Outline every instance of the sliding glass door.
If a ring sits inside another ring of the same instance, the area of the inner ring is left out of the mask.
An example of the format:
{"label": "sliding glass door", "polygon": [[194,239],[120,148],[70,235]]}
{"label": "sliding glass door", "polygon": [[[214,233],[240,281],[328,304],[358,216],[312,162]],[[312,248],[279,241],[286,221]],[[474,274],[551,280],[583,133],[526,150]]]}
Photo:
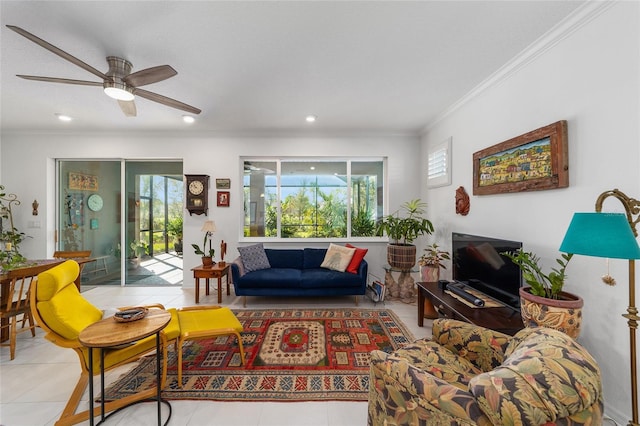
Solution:
{"label": "sliding glass door", "polygon": [[83,271],[83,284],[181,285],[182,281],[182,250],[180,246],[182,234],[183,196],[182,161],[88,160],[58,160],[58,220],[57,239],[58,249],[67,251],[90,250],[95,261],[87,264]]}

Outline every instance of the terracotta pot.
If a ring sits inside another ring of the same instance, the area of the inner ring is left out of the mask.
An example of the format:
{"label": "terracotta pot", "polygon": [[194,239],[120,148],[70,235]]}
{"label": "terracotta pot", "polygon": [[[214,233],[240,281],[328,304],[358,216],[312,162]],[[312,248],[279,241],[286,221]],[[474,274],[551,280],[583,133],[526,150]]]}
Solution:
{"label": "terracotta pot", "polygon": [[411,270],[415,266],[416,260],[416,245],[400,244],[389,244],[387,247],[387,260],[390,266],[398,270],[405,271]]}
{"label": "terracotta pot", "polygon": [[213,263],[212,257],[210,256],[204,256],[200,259],[202,259],[202,262],[203,266],[211,266]]}
{"label": "terracotta pot", "polygon": [[560,292],[560,299],[550,299],[534,295],[530,293],[530,287],[521,287],[519,291],[521,302],[521,314],[525,327],[537,327],[542,326],[560,330],[575,339],[579,336],[582,319],[582,309],[584,302],[581,297],[565,292]]}

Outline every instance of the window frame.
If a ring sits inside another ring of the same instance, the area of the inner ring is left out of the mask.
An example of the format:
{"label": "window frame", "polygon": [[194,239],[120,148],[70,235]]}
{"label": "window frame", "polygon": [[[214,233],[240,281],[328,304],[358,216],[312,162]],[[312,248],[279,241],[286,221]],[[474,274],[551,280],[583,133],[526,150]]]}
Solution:
{"label": "window frame", "polygon": [[[428,149],[427,156],[427,188],[436,188],[451,185],[451,178],[452,174],[451,169],[451,160],[452,156],[451,152],[452,146],[452,137],[449,137],[444,141]],[[430,176],[433,170],[433,163],[435,162],[444,164],[444,169],[443,173],[433,177]],[[432,156],[437,156],[439,157],[432,161]]]}
{"label": "window frame", "polygon": [[[258,243],[296,243],[361,242],[374,242],[387,241],[386,236],[368,236],[362,237],[350,236],[352,231],[351,212],[353,206],[352,181],[352,164],[360,162],[382,162],[381,178],[383,199],[381,203],[383,215],[387,212],[388,189],[387,168],[387,157],[320,157],[316,156],[306,157],[288,157],[284,156],[268,157],[240,156],[239,161],[240,179],[242,202],[239,207],[240,211],[239,230],[239,242]],[[342,161],[346,164],[346,175],[347,179],[346,188],[347,222],[346,220],[347,232],[346,237],[311,237],[307,238],[295,237],[287,238],[282,236],[282,162],[340,162]],[[245,203],[244,168],[245,162],[276,162],[277,226],[277,236],[273,237],[263,236],[245,236],[245,216],[244,207]]]}

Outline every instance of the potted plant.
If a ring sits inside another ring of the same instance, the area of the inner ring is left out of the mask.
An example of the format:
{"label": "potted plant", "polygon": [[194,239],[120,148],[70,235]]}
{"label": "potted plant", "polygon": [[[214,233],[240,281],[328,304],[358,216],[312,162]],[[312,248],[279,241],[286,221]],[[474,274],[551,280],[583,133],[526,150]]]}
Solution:
{"label": "potted plant", "polygon": [[523,278],[528,286],[520,288],[519,292],[521,300],[521,313],[525,326],[530,327],[544,326],[560,330],[574,338],[579,337],[582,315],[583,299],[576,295],[563,291],[563,287],[566,279],[566,268],[573,255],[564,253],[555,261],[560,267],[551,269],[550,273],[544,273],[540,265],[540,259],[536,254],[520,249],[514,253],[504,252],[503,254],[509,258],[521,269]]}
{"label": "potted plant", "polygon": [[144,242],[139,240],[135,240],[130,243],[130,248],[129,255],[128,259],[130,264],[133,268],[137,268],[140,264],[142,256],[148,252],[148,245]]}
{"label": "potted plant", "polygon": [[400,209],[393,213],[381,219],[376,228],[376,234],[381,235],[385,234],[392,240],[387,247],[387,260],[390,266],[399,270],[404,271],[410,270],[416,264],[416,247],[411,243],[419,236],[433,233],[434,228],[431,222],[423,216],[425,214],[426,204],[419,199],[415,199],[402,204]]}
{"label": "potted plant", "polygon": [[[438,244],[434,243],[423,250],[425,251],[418,260],[421,271],[421,280],[424,282],[437,282],[440,278],[440,269],[446,269],[446,265],[442,262],[446,260],[450,260],[450,255],[448,251],[440,250]],[[424,318],[434,319],[440,317],[431,300],[425,297],[424,306]]]}
{"label": "potted plant", "polygon": [[442,262],[446,260],[450,260],[450,255],[448,251],[440,250],[438,244],[434,243],[423,250],[425,251],[418,260],[418,263],[421,268],[421,280],[427,282],[438,282],[440,274],[440,269],[446,269],[446,265]]}
{"label": "potted plant", "polygon": [[[205,231],[205,233],[202,248],[196,244],[192,244],[192,246],[196,255],[202,255],[202,262],[203,266],[208,266],[213,264],[213,257],[215,253],[215,249],[212,248],[211,239],[212,231]],[[209,247],[208,252],[205,252],[206,246],[207,241],[209,241]]]}
{"label": "potted plant", "polygon": [[183,216],[176,216],[169,221],[166,228],[169,236],[173,238],[174,242],[174,250],[179,254],[183,253]]}

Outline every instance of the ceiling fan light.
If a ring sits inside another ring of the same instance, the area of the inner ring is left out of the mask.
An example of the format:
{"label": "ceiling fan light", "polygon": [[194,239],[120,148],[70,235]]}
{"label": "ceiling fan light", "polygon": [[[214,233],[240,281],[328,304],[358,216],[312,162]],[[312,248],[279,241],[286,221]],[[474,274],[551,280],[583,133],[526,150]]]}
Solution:
{"label": "ceiling fan light", "polygon": [[104,92],[110,97],[117,100],[128,101],[132,101],[135,97],[133,93],[128,90],[127,91],[123,84],[121,88],[115,83],[105,83],[103,87],[104,87]]}
{"label": "ceiling fan light", "polygon": [[183,115],[182,118],[185,123],[190,124],[195,122],[195,118],[193,116],[187,115]]}
{"label": "ceiling fan light", "polygon": [[69,122],[73,120],[74,119],[70,116],[60,113],[55,113],[55,116],[61,121],[65,122]]}

